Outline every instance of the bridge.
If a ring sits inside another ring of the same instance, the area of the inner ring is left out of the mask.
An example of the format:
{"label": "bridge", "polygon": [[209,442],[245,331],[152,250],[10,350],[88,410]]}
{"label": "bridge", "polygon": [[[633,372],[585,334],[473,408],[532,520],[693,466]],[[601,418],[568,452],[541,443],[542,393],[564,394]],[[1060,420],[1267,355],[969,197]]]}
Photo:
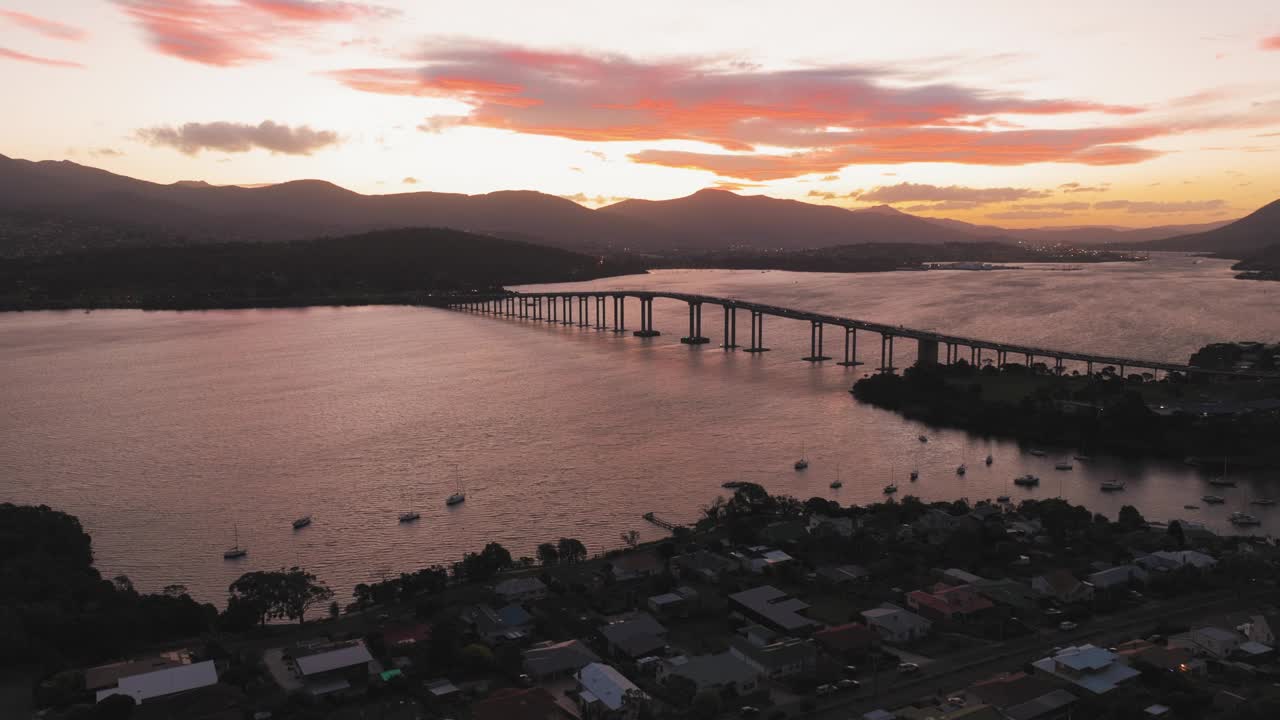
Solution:
{"label": "bridge", "polygon": [[[1091,376],[1095,365],[1117,367],[1122,378],[1129,369],[1208,375],[1261,379],[1278,379],[1280,373],[1245,370],[1223,370],[1207,369],[1182,364],[1023,345],[953,335],[723,297],[685,293],[644,290],[571,291],[447,296],[442,303],[450,308],[614,332],[625,333],[625,299],[634,298],[640,302],[640,327],[631,334],[644,338],[662,335],[654,326],[653,302],[660,298],[687,303],[689,314],[688,334],[680,339],[683,344],[698,345],[711,342],[702,332],[702,305],[719,306],[723,311],[723,349],[757,353],[770,351],[764,344],[764,317],[769,316],[810,322],[810,349],[803,359],[814,363],[833,359],[824,353],[824,331],[827,326],[843,329],[843,359],[835,364],[858,367],[858,331],[879,337],[880,346],[879,372],[894,372],[894,338],[907,338],[917,342],[917,365],[952,364],[966,357],[970,364],[981,367],[985,359],[1001,366],[1020,356],[1030,368],[1037,359],[1054,362],[1054,371],[1062,374],[1066,362],[1083,363]],[[743,348],[737,341],[737,311],[750,314],[750,343]]]}

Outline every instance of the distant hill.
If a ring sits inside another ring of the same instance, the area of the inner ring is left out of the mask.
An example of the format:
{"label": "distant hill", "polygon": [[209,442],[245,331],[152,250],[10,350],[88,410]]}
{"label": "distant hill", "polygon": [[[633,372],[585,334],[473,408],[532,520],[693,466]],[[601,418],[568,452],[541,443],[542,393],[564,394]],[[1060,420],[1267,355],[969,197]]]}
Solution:
{"label": "distant hill", "polygon": [[443,227],[591,253],[701,251],[738,248],[753,250],[796,250],[868,243],[937,245],[981,241],[1082,245],[1099,244],[1129,245],[1208,229],[1214,225],[1130,229],[1103,227],[1022,230],[910,215],[885,206],[854,210],[762,196],[741,196],[724,190],[704,190],[689,196],[665,201],[627,200],[594,211],[564,198],[531,191],[502,191],[479,195],[431,192],[365,196],[320,180],[303,180],[256,187],[215,186],[199,181],[183,181],[167,185],[143,181],[68,162],[16,160],[0,155],[0,256],[38,255],[113,246],[285,241],[407,227]]}
{"label": "distant hill", "polygon": [[1058,244],[1078,246],[1105,245],[1123,246],[1127,243],[1141,243],[1219,228],[1233,221],[1225,220],[1202,224],[1157,226],[1145,228],[1128,228],[1109,226],[1084,226],[1060,228],[1046,228],[1014,229],[968,223],[957,220],[926,218],[930,221],[948,228],[982,237],[989,237],[993,234],[999,234],[1012,239],[1039,244]]}
{"label": "distant hill", "polygon": [[[474,195],[426,192],[371,196],[358,194],[323,181],[305,180],[254,188],[213,186],[193,181],[165,185],[138,180],[69,162],[33,162],[0,157],[0,214],[11,220],[24,217],[35,223],[72,223],[81,226],[123,225],[135,229],[134,235],[185,243],[244,241],[276,241],[343,235],[370,230],[421,226],[446,227],[503,237],[514,237],[577,250],[606,250],[630,246],[665,245],[662,234],[625,218],[602,216],[569,200],[537,192],[515,191]],[[14,245],[32,243],[30,231],[24,235],[15,229],[0,236],[0,254],[15,254]],[[24,254],[36,253],[39,247],[25,247]]]}
{"label": "distant hill", "polygon": [[1213,230],[1169,238],[1148,243],[1144,248],[1154,250],[1208,251],[1232,258],[1243,258],[1280,243],[1280,200],[1275,200],[1245,217]]}
{"label": "distant hill", "polygon": [[401,229],[342,237],[268,243],[216,243],[190,246],[116,247],[37,257],[0,258],[0,310],[125,307],[160,308],[262,307],[267,306],[431,303],[431,294],[497,289],[509,284],[568,282],[641,271],[640,267],[557,249],[447,229]]}
{"label": "distant hill", "polygon": [[[972,241],[975,235],[943,227],[933,222],[885,207],[854,210],[761,196],[741,196],[724,190],[703,190],[689,196],[665,201],[628,200],[600,208],[597,212],[608,216],[623,217],[665,230],[678,239],[683,249],[717,249],[731,247],[797,249],[867,243],[910,243],[937,244]],[[993,238],[1000,234],[996,231],[986,237]]]}

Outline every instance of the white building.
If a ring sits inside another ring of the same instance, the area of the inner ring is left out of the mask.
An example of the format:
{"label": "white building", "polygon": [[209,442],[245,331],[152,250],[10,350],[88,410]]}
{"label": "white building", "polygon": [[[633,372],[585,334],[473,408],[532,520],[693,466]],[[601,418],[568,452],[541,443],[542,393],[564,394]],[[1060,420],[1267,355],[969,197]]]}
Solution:
{"label": "white building", "polygon": [[137,705],[149,700],[216,684],[218,680],[216,669],[212,660],[197,663],[167,667],[159,670],[121,677],[115,686],[99,690],[96,696],[96,701],[100,702],[107,697],[118,694],[131,697]]}
{"label": "white building", "polygon": [[892,604],[886,603],[880,607],[864,611],[861,613],[867,625],[878,634],[884,642],[900,644],[907,643],[927,636],[933,626],[930,621],[905,609]]}
{"label": "white building", "polygon": [[1098,695],[1109,692],[1125,682],[1139,676],[1140,672],[1126,665],[1118,655],[1107,650],[1090,645],[1082,645],[1077,647],[1068,647],[1051,656],[1031,663],[1037,670],[1056,677]]}
{"label": "white building", "polygon": [[647,698],[641,690],[612,666],[599,663],[591,663],[579,670],[576,676],[580,686],[580,700],[583,706],[608,717],[619,717],[627,715],[636,705]]}

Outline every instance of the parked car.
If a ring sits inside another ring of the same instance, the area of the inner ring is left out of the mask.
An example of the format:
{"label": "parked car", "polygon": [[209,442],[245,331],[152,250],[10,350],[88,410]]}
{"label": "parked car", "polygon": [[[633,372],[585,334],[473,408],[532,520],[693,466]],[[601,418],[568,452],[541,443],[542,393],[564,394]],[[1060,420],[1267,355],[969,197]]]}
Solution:
{"label": "parked car", "polygon": [[1072,621],[1063,621],[1058,626],[1061,631],[1071,631],[1077,628],[1078,624]]}
{"label": "parked car", "polygon": [[902,662],[897,667],[898,672],[904,674],[913,674],[920,671],[920,667],[918,664],[911,662]]}
{"label": "parked car", "polygon": [[857,675],[859,671],[858,667],[854,665],[846,665],[843,669],[844,674],[851,677]]}
{"label": "parked car", "polygon": [[845,678],[838,681],[837,686],[841,689],[853,689],[855,690],[860,688],[860,682],[856,680]]}
{"label": "parked car", "polygon": [[829,684],[823,684],[816,687],[816,694],[819,696],[823,696],[828,695],[836,691],[836,687]]}
{"label": "parked car", "polygon": [[742,718],[754,718],[760,716],[760,710],[753,706],[743,706],[738,710]]}

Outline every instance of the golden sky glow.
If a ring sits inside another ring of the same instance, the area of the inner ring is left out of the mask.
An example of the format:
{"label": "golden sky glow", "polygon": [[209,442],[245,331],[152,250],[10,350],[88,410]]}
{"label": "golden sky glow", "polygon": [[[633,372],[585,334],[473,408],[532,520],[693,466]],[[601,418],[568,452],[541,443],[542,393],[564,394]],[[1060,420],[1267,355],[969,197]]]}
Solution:
{"label": "golden sky glow", "polygon": [[1053,7],[1043,3],[649,2],[625,6],[580,2],[450,2],[303,0],[0,0],[0,92],[12,101],[0,116],[0,154],[31,159],[67,159],[150,180],[253,184],[318,177],[361,192],[542,190],[594,206],[626,197],[669,198],[716,186],[851,207],[888,203],[909,212],[1011,226],[1184,224],[1238,216],[1280,196],[1280,3],[1076,2]]}

